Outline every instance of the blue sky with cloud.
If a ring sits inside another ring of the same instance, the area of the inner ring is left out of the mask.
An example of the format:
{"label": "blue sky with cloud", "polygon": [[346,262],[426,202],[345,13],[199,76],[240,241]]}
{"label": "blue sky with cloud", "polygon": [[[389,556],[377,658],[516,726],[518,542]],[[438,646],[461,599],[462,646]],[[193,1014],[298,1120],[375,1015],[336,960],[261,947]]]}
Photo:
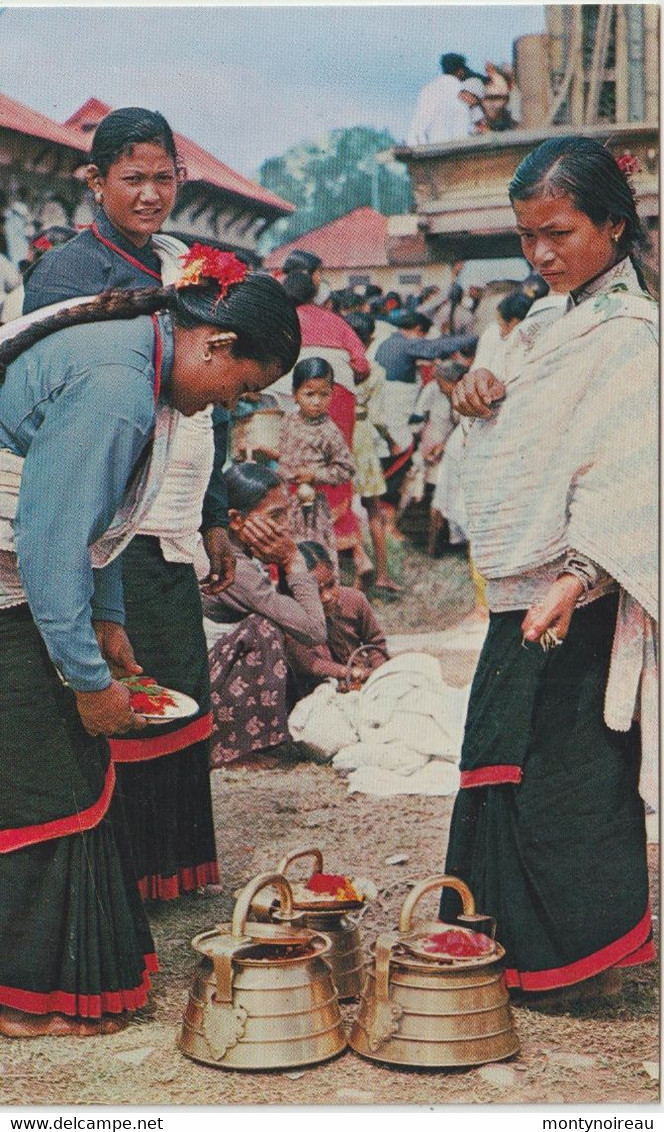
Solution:
{"label": "blue sky with cloud", "polygon": [[261,161],[304,139],[314,139],[330,128],[361,124],[388,128],[398,140],[404,138],[419,88],[437,74],[440,52],[453,49],[467,55],[470,64],[480,70],[486,61],[510,61],[515,37],[544,30],[544,7],[531,5],[331,6],[232,7],[223,4],[215,7],[5,8],[0,12],[0,70],[2,91],[61,122],[92,94],[113,105],[139,104],[162,110],[176,130],[183,132],[244,173],[254,175]]}

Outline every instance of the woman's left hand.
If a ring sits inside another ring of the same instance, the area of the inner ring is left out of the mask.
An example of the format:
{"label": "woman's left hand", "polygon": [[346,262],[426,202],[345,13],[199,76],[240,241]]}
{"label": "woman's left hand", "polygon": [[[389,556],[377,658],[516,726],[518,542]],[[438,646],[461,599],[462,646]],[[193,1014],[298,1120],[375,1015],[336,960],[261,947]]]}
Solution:
{"label": "woman's left hand", "polygon": [[576,604],[583,591],[583,584],[571,574],[564,574],[552,584],[542,601],[531,607],[528,611],[522,623],[522,629],[525,641],[538,641],[547,630],[554,632],[560,642],[567,636]]}
{"label": "woman's left hand", "polygon": [[123,625],[114,622],[103,620],[94,620],[92,623],[102,655],[108,664],[113,678],[142,674],[143,669],[137,662],[130,642]]}

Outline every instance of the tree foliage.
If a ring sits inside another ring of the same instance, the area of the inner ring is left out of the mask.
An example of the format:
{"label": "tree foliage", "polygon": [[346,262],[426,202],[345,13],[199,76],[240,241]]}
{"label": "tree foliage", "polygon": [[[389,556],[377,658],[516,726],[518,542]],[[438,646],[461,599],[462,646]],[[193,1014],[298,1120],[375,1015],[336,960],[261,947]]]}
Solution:
{"label": "tree foliage", "polygon": [[359,207],[369,206],[387,216],[412,211],[413,201],[410,180],[406,167],[393,159],[390,152],[395,143],[389,132],[362,126],[331,130],[316,142],[303,142],[291,148],[280,156],[267,159],[260,168],[259,179],[261,185],[297,206],[296,212],[272,225],[261,241],[261,251],[264,255],[273,247],[286,243]]}

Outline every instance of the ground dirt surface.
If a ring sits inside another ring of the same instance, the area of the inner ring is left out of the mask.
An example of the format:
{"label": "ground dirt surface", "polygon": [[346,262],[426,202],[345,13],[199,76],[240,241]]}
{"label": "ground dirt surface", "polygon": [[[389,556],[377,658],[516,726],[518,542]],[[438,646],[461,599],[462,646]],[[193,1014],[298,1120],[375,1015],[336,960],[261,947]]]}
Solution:
{"label": "ground dirt surface", "polygon": [[[241,1073],[196,1064],[177,1052],[176,1040],[196,961],[189,942],[194,934],[231,919],[233,891],[260,872],[273,870],[283,852],[316,845],[323,851],[326,870],[371,877],[379,887],[379,898],[363,910],[360,929],[369,944],[380,930],[395,928],[401,906],[412,883],[442,869],[453,799],[405,796],[387,799],[347,793],[345,778],[330,767],[305,763],[277,769],[240,768],[213,772],[213,790],[223,887],[220,895],[191,895],[171,903],[148,907],[162,970],[154,976],[150,1003],[121,1034],[85,1040],[57,1038],[9,1041],[0,1039],[0,1102],[11,1105],[181,1105],[267,1104],[321,1106],[488,1104],[650,1105],[658,1102],[658,970],[655,964],[625,971],[623,994],[615,1004],[569,1007],[554,1015],[516,1005],[513,1012],[522,1050],[513,1060],[483,1068],[447,1071],[400,1070],[364,1060],[349,1051],[327,1063],[299,1070]],[[409,591],[404,601],[376,605],[389,634],[430,632],[451,627],[472,610],[473,598],[464,554],[450,554],[433,563],[411,550],[400,574]],[[445,675],[457,683],[468,678],[474,657],[462,649],[441,654]],[[654,911],[658,917],[658,853],[655,845],[649,847]],[[344,1019],[350,1023],[355,1006],[343,1006]],[[389,866],[385,861],[396,854],[406,860]],[[424,900],[422,914],[435,908]],[[402,552],[392,548],[397,562]]]}

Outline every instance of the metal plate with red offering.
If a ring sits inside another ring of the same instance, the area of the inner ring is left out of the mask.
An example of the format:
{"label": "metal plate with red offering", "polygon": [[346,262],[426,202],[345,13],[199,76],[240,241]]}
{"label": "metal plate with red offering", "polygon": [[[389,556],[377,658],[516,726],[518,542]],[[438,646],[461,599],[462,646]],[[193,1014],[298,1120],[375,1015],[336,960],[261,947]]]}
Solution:
{"label": "metal plate with red offering", "polygon": [[418,958],[439,963],[466,966],[479,963],[484,964],[491,960],[498,960],[504,956],[504,949],[488,936],[473,930],[442,924],[432,929],[432,925],[426,925],[426,932],[420,931],[400,938],[400,944]]}
{"label": "metal plate with red offering", "polygon": [[290,882],[293,894],[293,906],[297,909],[309,911],[326,911],[343,912],[359,909],[365,901],[365,892],[355,887],[354,879],[344,875],[316,872],[305,882]]}
{"label": "metal plate with red offering", "polygon": [[145,676],[130,676],[120,680],[130,691],[132,711],[144,718],[149,724],[161,724],[190,717],[196,714],[199,705],[193,698],[183,693],[158,685],[153,678]]}

